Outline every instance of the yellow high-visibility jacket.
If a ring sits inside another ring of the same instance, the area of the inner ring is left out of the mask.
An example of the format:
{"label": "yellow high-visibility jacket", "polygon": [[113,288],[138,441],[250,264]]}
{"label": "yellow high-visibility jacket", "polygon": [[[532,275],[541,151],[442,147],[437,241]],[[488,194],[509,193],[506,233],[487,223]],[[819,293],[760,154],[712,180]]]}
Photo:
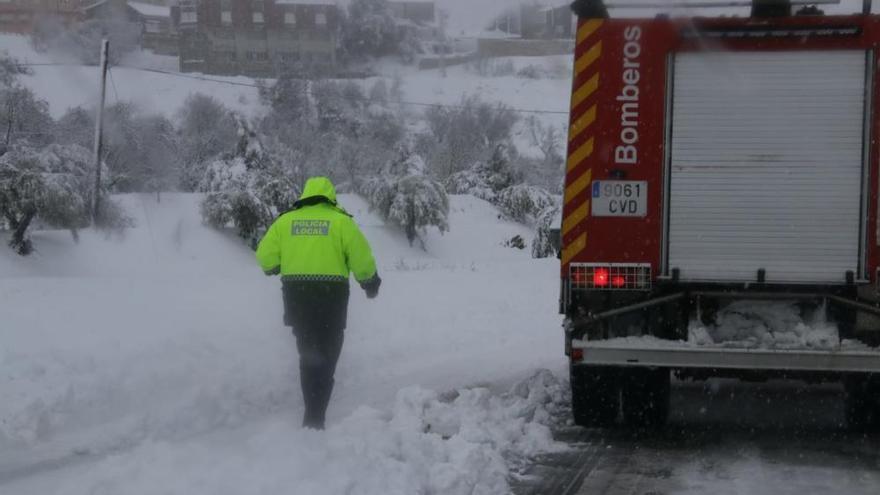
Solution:
{"label": "yellow high-visibility jacket", "polygon": [[336,204],[336,191],[330,180],[325,177],[316,177],[308,180],[301,196],[292,210],[283,214],[276,219],[258,245],[256,257],[264,272],[271,275],[280,273],[283,281],[348,281],[351,272],[359,283],[367,282],[377,276],[376,264],[369,244],[352,217]]}

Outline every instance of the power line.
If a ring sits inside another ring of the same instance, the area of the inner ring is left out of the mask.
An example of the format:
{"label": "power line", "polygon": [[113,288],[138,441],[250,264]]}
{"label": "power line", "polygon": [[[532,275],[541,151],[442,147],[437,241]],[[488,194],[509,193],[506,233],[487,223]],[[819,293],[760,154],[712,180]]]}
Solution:
{"label": "power line", "polygon": [[[89,65],[73,63],[61,63],[57,62],[41,63],[31,63],[28,62],[24,63],[17,63],[11,64],[18,67],[50,66],[65,66],[84,67]],[[98,67],[95,64],[94,67]]]}
{"label": "power line", "polygon": [[[181,77],[222,84],[258,88],[265,87],[258,84],[247,83],[217,79],[203,76],[199,76],[157,69],[151,69],[123,66],[118,67],[136,70],[158,73],[175,77]],[[443,108],[462,109],[462,105],[455,105],[434,103],[420,102],[400,100],[394,103],[406,105]],[[568,111],[537,109],[529,109],[511,108],[512,111],[519,113],[554,114],[569,115]],[[350,98],[343,95],[339,95],[340,98],[349,99],[359,101],[366,101],[366,99],[358,98]]]}
{"label": "power line", "polygon": [[[156,69],[118,65],[115,67],[120,67],[126,69],[161,74],[176,77],[241,87],[256,88],[258,89],[264,87],[260,84],[231,81],[202,76]],[[462,109],[466,107],[460,105],[422,102],[402,100],[392,102],[396,104],[433,108]],[[515,113],[530,114],[541,114],[568,115],[569,111],[558,110],[538,109],[509,108],[509,110]],[[77,64],[50,63],[31,64],[15,64],[21,66],[71,66]],[[338,95],[337,98],[355,101],[367,101],[367,98],[355,98],[344,95]]]}

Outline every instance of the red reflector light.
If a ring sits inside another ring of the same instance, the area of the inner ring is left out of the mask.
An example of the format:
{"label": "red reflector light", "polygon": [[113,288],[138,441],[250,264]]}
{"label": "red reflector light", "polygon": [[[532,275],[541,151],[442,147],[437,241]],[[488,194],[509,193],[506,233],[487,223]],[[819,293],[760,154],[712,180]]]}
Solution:
{"label": "red reflector light", "polygon": [[583,349],[576,348],[572,348],[574,349],[571,349],[570,357],[571,361],[582,361],[584,356]]}
{"label": "red reflector light", "polygon": [[575,290],[583,289],[612,290],[645,290],[651,288],[651,267],[647,264],[605,263],[573,263],[570,267],[569,277],[570,289]]}

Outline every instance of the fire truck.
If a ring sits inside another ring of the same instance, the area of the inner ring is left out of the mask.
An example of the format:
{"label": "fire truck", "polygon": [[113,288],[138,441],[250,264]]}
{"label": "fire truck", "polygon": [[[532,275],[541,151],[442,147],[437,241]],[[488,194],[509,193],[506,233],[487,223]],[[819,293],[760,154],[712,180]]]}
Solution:
{"label": "fire truck", "polygon": [[[752,380],[776,378],[842,382],[846,420],[852,428],[880,427],[880,205],[878,201],[880,116],[877,74],[880,52],[880,16],[872,15],[869,0],[860,14],[826,16],[820,7],[835,1],[757,0],[746,2],[746,15],[730,16],[728,8],[745,2],[724,1],[725,15],[698,17],[611,18],[615,6],[596,0],[579,0],[572,4],[577,20],[563,214],[560,234],[561,282],[560,308],[565,317],[565,350],[570,362],[573,417],[578,425],[601,427],[624,424],[651,427],[667,421],[671,380],[729,377]],[[695,345],[687,340],[689,321],[711,324],[719,309],[733,302],[755,300],[793,301],[808,307],[823,307],[839,329],[840,339],[864,344],[857,348],[740,348]]]}

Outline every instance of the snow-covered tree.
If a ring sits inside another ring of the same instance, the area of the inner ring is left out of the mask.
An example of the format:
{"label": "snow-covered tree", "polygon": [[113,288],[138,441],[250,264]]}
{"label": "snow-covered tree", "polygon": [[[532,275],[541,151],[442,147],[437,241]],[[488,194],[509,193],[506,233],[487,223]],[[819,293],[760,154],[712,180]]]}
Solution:
{"label": "snow-covered tree", "polygon": [[547,167],[561,167],[564,162],[561,146],[563,138],[562,133],[556,126],[543,124],[537,117],[533,115],[528,118],[526,122],[529,135],[530,143],[541,151],[543,158],[543,164]]}
{"label": "snow-covered tree", "polygon": [[552,231],[555,228],[559,228],[561,209],[559,205],[552,205],[537,214],[535,221],[536,225],[536,232],[535,237],[532,242],[531,253],[533,258],[544,258],[556,255],[556,252],[559,247],[557,241],[554,237]]}
{"label": "snow-covered tree", "polygon": [[557,198],[543,188],[526,184],[517,184],[502,190],[497,197],[495,203],[507,218],[522,223],[533,224],[540,213],[546,209],[557,204]]}
{"label": "snow-covered tree", "polygon": [[11,87],[15,82],[19,75],[29,74],[31,72],[27,67],[20,64],[19,60],[11,57],[5,51],[0,54],[0,88],[4,88]]}
{"label": "snow-covered tree", "polygon": [[365,111],[367,99],[358,85],[354,83],[340,83],[332,81],[324,81],[313,84],[311,93],[317,118],[317,123],[320,130],[325,131],[333,131],[345,134],[359,134],[364,124]]}
{"label": "snow-covered tree", "polygon": [[208,224],[218,228],[223,228],[232,225],[241,237],[254,247],[263,233],[278,215],[292,206],[298,195],[298,184],[265,149],[256,134],[240,116],[237,120],[238,132],[238,143],[235,151],[210,162],[207,166],[200,188],[206,195],[201,205],[202,216]]}
{"label": "snow-covered tree", "polygon": [[215,98],[201,93],[196,93],[188,96],[178,113],[180,158],[182,168],[180,182],[180,186],[186,191],[192,191],[196,189],[205,172],[204,167],[213,159],[224,153],[232,152],[237,142],[235,119],[230,110]]}
{"label": "snow-covered tree", "polygon": [[0,89],[0,142],[0,149],[5,149],[17,142],[39,146],[48,144],[51,140],[51,132],[53,121],[48,111],[48,103],[37,98],[29,88],[14,84],[14,85]]}
{"label": "snow-covered tree", "polygon": [[513,170],[509,152],[509,146],[505,143],[498,143],[490,156],[486,161],[478,161],[471,168],[453,174],[446,181],[446,191],[452,194],[469,194],[490,202],[495,202],[500,192],[518,182],[518,174]]}
{"label": "snow-covered tree", "polygon": [[4,52],[0,52],[0,155],[16,143],[24,145],[44,146],[52,140],[51,133],[53,122],[48,110],[48,105],[45,101],[38,99],[30,89],[23,86],[18,82],[18,76],[32,73],[29,69],[21,64],[17,59],[10,57]]}
{"label": "snow-covered tree", "polygon": [[387,0],[352,0],[348,8],[348,15],[342,27],[342,47],[348,55],[354,57],[362,57],[367,56],[378,57],[396,54],[401,40],[401,33],[392,16]]}
{"label": "snow-covered tree", "polygon": [[82,107],[78,106],[77,107],[69,108],[61,118],[56,121],[53,132],[56,142],[63,144],[75,144],[91,150],[94,144],[95,132],[95,112],[86,110]]}
{"label": "snow-covered tree", "polygon": [[477,161],[485,160],[494,152],[497,144],[510,142],[513,127],[517,121],[516,115],[508,106],[484,102],[476,97],[465,97],[460,104],[454,107],[432,107],[425,111],[429,132],[420,135],[415,149],[427,157],[428,163],[433,173],[444,180],[453,174],[465,170]]}
{"label": "snow-covered tree", "polygon": [[404,231],[410,244],[420,238],[420,233],[430,226],[434,226],[442,232],[448,231],[449,227],[448,221],[449,205],[448,198],[441,184],[426,175],[424,160],[418,155],[413,153],[405,146],[401,146],[394,160],[390,161],[379,176],[366,181],[362,187],[362,192],[374,210],[378,212],[383,218]]}
{"label": "snow-covered tree", "polygon": [[[76,238],[76,230],[90,225],[90,206],[92,198],[93,162],[91,153],[85,148],[75,145],[63,145],[53,144],[40,148],[14,146],[0,158],[0,213],[7,229],[13,231],[8,245],[22,255],[30,254],[33,250],[33,244],[27,233],[36,218],[44,224],[58,228],[69,229]],[[102,208],[98,219],[102,226],[112,228],[123,227],[131,222],[108,196],[101,201]]]}
{"label": "snow-covered tree", "polygon": [[144,114],[140,109],[130,102],[118,102],[108,107],[105,114],[104,151],[104,160],[114,175],[115,187],[124,192],[134,191],[139,192],[174,189],[179,175],[179,164],[178,139],[173,125],[165,116]]}
{"label": "snow-covered tree", "polygon": [[309,81],[286,73],[280,75],[272,85],[261,84],[258,90],[261,102],[271,109],[270,117],[274,117],[275,125],[283,122],[310,118],[312,111],[312,103],[309,96]]}
{"label": "snow-covered tree", "polygon": [[158,194],[163,191],[177,190],[181,177],[181,170],[179,138],[171,121],[162,115],[151,115],[139,118],[139,125],[144,146],[142,152],[144,162],[142,169],[144,176],[142,191],[155,192],[158,200]]}

